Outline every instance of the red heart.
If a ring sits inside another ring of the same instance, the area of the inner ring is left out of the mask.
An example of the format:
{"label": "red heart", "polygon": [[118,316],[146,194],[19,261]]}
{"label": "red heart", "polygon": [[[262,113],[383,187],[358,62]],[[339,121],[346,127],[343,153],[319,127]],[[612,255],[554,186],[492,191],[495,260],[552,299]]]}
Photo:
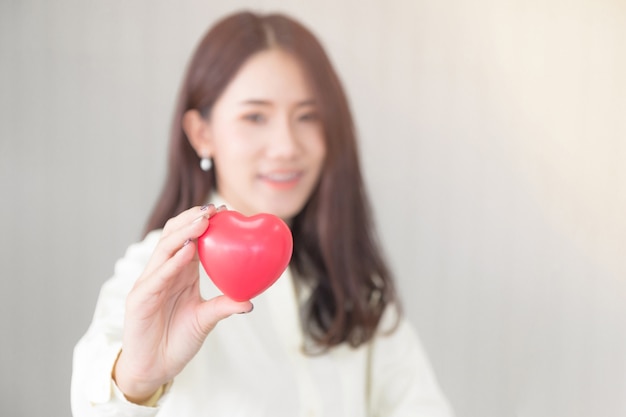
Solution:
{"label": "red heart", "polygon": [[249,300],[266,290],[278,279],[289,264],[293,248],[293,241],[290,229],[280,218],[270,214],[263,214],[247,217],[235,211],[221,211],[210,218],[208,228],[198,239],[198,252],[200,261],[207,273],[218,289],[233,300],[240,301]]}

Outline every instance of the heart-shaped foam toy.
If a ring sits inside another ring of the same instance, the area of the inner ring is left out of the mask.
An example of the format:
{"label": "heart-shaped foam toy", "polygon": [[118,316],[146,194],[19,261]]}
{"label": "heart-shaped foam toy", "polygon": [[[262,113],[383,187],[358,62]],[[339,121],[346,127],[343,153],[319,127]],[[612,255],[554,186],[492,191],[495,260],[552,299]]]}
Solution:
{"label": "heart-shaped foam toy", "polygon": [[270,214],[260,214],[247,217],[235,211],[220,211],[210,218],[208,228],[198,239],[198,253],[200,261],[208,275],[219,290],[232,299],[238,301],[250,300],[270,287],[281,275],[288,265],[293,251],[293,240],[290,229],[280,218]]}

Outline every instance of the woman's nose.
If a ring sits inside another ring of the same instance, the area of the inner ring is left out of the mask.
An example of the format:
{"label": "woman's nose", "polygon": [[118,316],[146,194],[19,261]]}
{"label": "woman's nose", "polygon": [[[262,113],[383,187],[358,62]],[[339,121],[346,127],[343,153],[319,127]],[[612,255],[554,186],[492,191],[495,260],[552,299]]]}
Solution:
{"label": "woman's nose", "polygon": [[275,158],[290,158],[296,156],[299,150],[299,147],[296,133],[292,125],[289,121],[282,121],[276,125],[274,130],[270,135],[267,151],[268,156]]}

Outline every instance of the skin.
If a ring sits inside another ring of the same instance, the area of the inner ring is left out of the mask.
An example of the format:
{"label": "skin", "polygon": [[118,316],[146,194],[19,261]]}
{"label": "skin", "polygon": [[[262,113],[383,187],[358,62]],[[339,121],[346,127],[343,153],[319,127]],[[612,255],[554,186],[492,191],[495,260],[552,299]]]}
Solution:
{"label": "skin", "polygon": [[[272,213],[288,221],[302,209],[318,182],[326,151],[322,128],[318,120],[313,95],[304,72],[296,60],[287,53],[278,49],[272,49],[254,54],[241,68],[215,104],[208,121],[195,110],[188,111],[183,118],[183,126],[192,146],[200,156],[212,156],[217,176],[217,190],[234,208],[247,216],[261,212]],[[122,350],[114,367],[112,376],[120,389],[130,401],[142,404],[164,384],[172,380],[198,352],[209,333],[219,322],[233,314],[250,312],[253,307],[249,301],[236,302],[223,295],[204,301],[199,292],[199,264],[195,240],[208,228],[210,217],[219,210],[210,205],[203,207],[194,207],[169,220],[147,266],[127,297]]]}
{"label": "skin", "polygon": [[185,115],[183,125],[192,145],[199,156],[206,155],[212,157],[216,171],[218,191],[232,208],[248,216],[261,212],[272,213],[287,221],[302,210],[318,181],[326,152],[322,126],[317,117],[317,109],[306,76],[299,63],[289,54],[279,49],[271,49],[254,54],[243,66],[215,104],[208,121],[204,119],[194,109]]}

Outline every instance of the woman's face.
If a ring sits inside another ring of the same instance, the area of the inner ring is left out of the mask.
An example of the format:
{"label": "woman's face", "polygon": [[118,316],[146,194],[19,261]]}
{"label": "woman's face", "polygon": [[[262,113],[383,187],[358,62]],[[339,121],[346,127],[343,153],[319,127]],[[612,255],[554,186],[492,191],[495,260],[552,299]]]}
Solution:
{"label": "woman's face", "polygon": [[251,56],[244,64],[214,105],[208,122],[209,152],[213,160],[216,171],[218,191],[232,208],[248,216],[262,212],[274,214],[287,221],[294,217],[305,205],[317,184],[325,157],[326,149],[323,128],[318,118],[317,107],[305,73],[296,59],[288,53],[278,49],[270,49]]}

